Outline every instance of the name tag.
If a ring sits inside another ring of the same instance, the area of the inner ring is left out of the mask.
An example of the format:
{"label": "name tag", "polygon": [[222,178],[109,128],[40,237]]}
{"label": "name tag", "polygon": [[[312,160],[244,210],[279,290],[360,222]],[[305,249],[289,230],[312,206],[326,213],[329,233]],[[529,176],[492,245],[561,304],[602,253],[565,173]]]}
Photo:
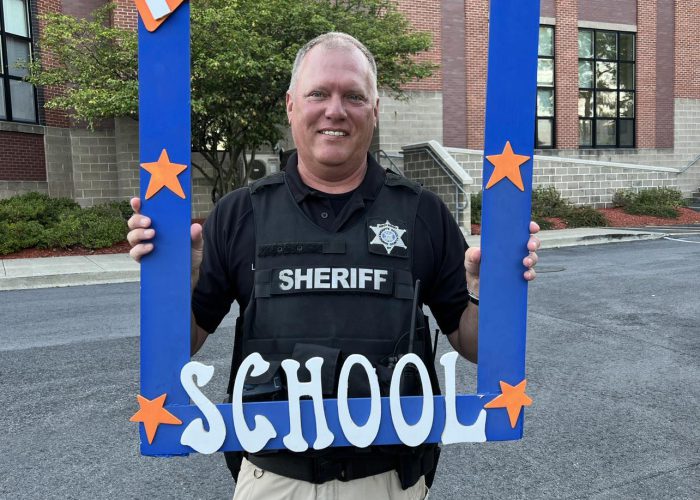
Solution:
{"label": "name tag", "polygon": [[389,269],[385,269],[354,267],[349,268],[339,267],[312,267],[308,268],[296,268],[274,269],[272,279],[271,294],[285,294],[309,292],[341,292],[387,294],[393,293],[393,272]]}

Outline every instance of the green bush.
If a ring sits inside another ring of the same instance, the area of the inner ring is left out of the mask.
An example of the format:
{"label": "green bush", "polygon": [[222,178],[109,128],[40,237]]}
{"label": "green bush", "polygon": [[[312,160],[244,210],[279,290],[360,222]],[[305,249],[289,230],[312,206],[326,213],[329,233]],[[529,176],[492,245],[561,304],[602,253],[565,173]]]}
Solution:
{"label": "green bush", "polygon": [[596,227],[607,226],[607,221],[603,214],[591,207],[585,206],[578,206],[576,207],[570,207],[567,212],[563,217],[566,223],[568,228],[587,227]]}
{"label": "green bush", "polygon": [[38,246],[42,248],[68,248],[80,244],[81,235],[80,212],[65,215],[54,225],[45,229],[42,239]]}
{"label": "green bush", "polygon": [[624,208],[630,205],[635,199],[636,195],[633,191],[629,190],[618,190],[613,194],[612,201],[613,207],[618,208]]}
{"label": "green bush", "polygon": [[548,230],[553,229],[554,225],[551,221],[545,219],[540,217],[535,217],[533,214],[533,219],[539,226],[541,230]]}
{"label": "green bush", "polygon": [[635,215],[646,215],[669,218],[677,218],[679,214],[678,208],[687,205],[681,192],[676,189],[664,187],[644,189],[637,192],[629,190],[620,190],[614,193],[613,198],[613,206],[623,208],[625,212]]}
{"label": "green bush", "polygon": [[551,217],[563,217],[566,212],[569,208],[569,204],[567,200],[563,199],[554,186],[544,187],[540,186],[533,189],[532,196],[532,213],[534,218]]}
{"label": "green bush", "polygon": [[76,202],[67,198],[52,198],[45,194],[35,192],[31,192],[2,200],[0,200],[0,221],[11,223],[15,223],[21,221],[32,221],[37,222],[43,225],[51,224],[57,221],[63,214],[78,211],[80,208]]}
{"label": "green bush", "polygon": [[20,221],[11,223],[0,221],[0,255],[9,254],[27,248],[35,247],[41,239],[43,231],[43,226],[35,221]]}
{"label": "green bush", "polygon": [[482,208],[482,190],[477,193],[470,194],[471,212],[471,224],[481,224]]}
{"label": "green bush", "polygon": [[644,215],[668,218],[677,218],[680,214],[677,208],[671,206],[667,206],[643,203],[636,201],[624,208],[625,212],[634,215]]}
{"label": "green bush", "polygon": [[81,228],[80,241],[80,245],[86,248],[92,249],[108,247],[125,240],[127,232],[127,225],[124,219],[120,216],[116,216],[103,213],[98,209],[84,209],[80,216],[80,224]]}

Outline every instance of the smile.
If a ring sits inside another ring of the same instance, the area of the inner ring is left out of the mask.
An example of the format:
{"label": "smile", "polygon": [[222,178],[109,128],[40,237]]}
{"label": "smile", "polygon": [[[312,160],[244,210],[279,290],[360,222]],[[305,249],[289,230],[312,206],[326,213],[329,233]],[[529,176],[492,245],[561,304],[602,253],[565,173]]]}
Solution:
{"label": "smile", "polygon": [[320,133],[324,135],[334,136],[338,137],[342,136],[346,136],[349,135],[345,132],[341,131],[325,130],[322,130]]}

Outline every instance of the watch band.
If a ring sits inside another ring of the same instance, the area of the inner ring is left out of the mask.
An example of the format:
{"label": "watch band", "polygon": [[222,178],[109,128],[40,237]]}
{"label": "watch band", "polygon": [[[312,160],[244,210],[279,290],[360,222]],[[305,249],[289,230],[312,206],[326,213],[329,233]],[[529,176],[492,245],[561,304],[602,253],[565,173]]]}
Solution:
{"label": "watch band", "polygon": [[472,291],[468,290],[468,298],[469,302],[477,306],[479,306],[479,297],[475,295]]}

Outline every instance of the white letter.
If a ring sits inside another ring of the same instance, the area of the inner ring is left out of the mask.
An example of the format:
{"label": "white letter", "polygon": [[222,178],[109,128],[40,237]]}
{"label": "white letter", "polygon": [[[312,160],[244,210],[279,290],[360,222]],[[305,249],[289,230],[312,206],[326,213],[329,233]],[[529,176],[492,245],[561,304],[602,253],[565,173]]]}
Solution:
{"label": "white letter", "polygon": [[[196,451],[203,454],[210,454],[216,452],[222,445],[225,439],[226,429],[222,416],[215,405],[200,391],[198,387],[204,387],[211,379],[214,373],[214,367],[191,361],[182,368],[180,379],[183,387],[194,403],[200,410],[209,423],[209,431],[204,430],[202,418],[193,419],[182,433],[180,441],[183,445],[189,446]],[[196,385],[194,380],[196,377]]]}
{"label": "white letter", "polygon": [[316,268],[315,273],[314,288],[319,289],[326,289],[330,288],[330,282],[329,284],[330,274],[330,268]]}
{"label": "white letter", "polygon": [[388,271],[386,270],[374,270],[374,289],[376,290],[380,290],[381,288],[381,283],[387,282],[386,281],[386,276],[388,275]]}
{"label": "white letter", "polygon": [[[377,435],[381,420],[381,404],[379,384],[375,370],[367,358],[358,354],[353,354],[348,357],[343,365],[339,376],[338,395],[338,415],[342,430],[345,436],[352,445],[363,448],[369,446]],[[347,396],[348,386],[348,380],[351,369],[356,364],[360,364],[365,370],[367,374],[371,391],[370,414],[364,426],[357,426],[350,415]]]}
{"label": "white letter", "polygon": [[366,284],[372,279],[373,269],[361,268],[359,271],[360,275],[359,286],[359,288],[366,288]]}
{"label": "white letter", "polygon": [[460,423],[457,417],[456,410],[455,370],[458,353],[454,351],[443,355],[440,360],[440,364],[444,367],[445,373],[445,390],[446,418],[441,440],[442,444],[448,444],[466,442],[486,442],[485,430],[486,416],[486,411],[482,409],[474,423],[468,426]]}
{"label": "white letter", "polygon": [[289,291],[292,287],[294,282],[292,278],[293,273],[291,269],[286,269],[279,272],[279,279],[282,283],[280,285],[280,289],[284,291]]}
{"label": "white letter", "polygon": [[334,437],[327,425],[323,405],[321,379],[321,367],[324,360],[320,357],[313,357],[304,364],[311,375],[310,381],[302,384],[298,378],[298,371],[300,364],[296,360],[288,359],[281,362],[287,378],[290,430],[289,434],[282,439],[284,444],[290,451],[302,452],[308,450],[308,444],[304,439],[302,434],[300,408],[300,396],[311,396],[313,404],[317,436],[313,445],[313,449],[322,449],[330,446]]}
{"label": "white letter", "polygon": [[308,268],[302,276],[302,269],[295,269],[295,289],[301,290],[301,284],[305,282],[305,289],[308,289],[312,287],[313,279],[313,268]]}
{"label": "white letter", "polygon": [[[427,370],[421,359],[415,353],[409,353],[402,356],[395,367],[390,386],[390,405],[392,422],[400,440],[408,446],[417,446],[425,441],[429,434],[432,427],[434,412],[433,395]],[[400,400],[400,383],[403,371],[408,363],[415,365],[418,370],[422,385],[423,399],[423,404],[421,416],[418,422],[413,425],[407,424],[403,416]]]}
{"label": "white letter", "polygon": [[258,352],[251,354],[244,359],[236,374],[232,397],[232,408],[234,428],[242,447],[248,452],[253,453],[260,451],[267,443],[270,439],[274,438],[277,434],[274,428],[268,419],[260,415],[256,415],[254,419],[256,425],[252,430],[248,428],[243,411],[242,395],[244,383],[246,377],[249,369],[252,366],[251,376],[255,377],[261,375],[267,371],[270,365]]}
{"label": "white letter", "polygon": [[349,271],[344,268],[332,268],[332,288],[336,289],[339,288],[349,288],[350,286],[348,282]]}

